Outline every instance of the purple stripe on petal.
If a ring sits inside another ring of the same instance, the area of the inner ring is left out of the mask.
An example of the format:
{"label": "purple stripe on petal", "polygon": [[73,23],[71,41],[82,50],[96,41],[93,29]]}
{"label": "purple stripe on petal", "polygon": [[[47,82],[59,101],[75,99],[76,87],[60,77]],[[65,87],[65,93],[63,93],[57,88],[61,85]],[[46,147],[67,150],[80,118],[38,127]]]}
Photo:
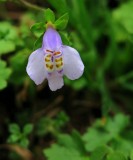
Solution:
{"label": "purple stripe on petal", "polygon": [[43,37],[43,43],[42,47],[46,49],[52,50],[53,51],[57,50],[61,47],[62,43],[61,37],[60,36],[58,32],[54,29],[50,27],[50,28],[47,29]]}

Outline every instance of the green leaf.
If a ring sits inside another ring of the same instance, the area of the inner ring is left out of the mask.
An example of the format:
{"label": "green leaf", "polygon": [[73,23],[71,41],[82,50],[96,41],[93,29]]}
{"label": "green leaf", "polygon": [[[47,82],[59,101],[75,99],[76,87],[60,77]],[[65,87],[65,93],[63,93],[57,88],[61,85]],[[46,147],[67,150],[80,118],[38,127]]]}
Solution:
{"label": "green leaf", "polygon": [[127,160],[124,155],[120,152],[112,152],[114,153],[110,153],[107,157],[107,160]]}
{"label": "green leaf", "polygon": [[91,160],[104,160],[104,159],[106,156],[111,150],[109,147],[105,146],[101,146],[97,148],[92,152],[90,159]]}
{"label": "green leaf", "polygon": [[43,34],[35,41],[34,46],[34,50],[35,50],[41,47],[42,45]]}
{"label": "green leaf", "polygon": [[16,44],[19,42],[15,40],[18,39],[17,32],[16,30],[10,23],[6,22],[0,22],[0,49],[1,47],[0,52],[0,54],[4,54],[14,51],[16,47]]}
{"label": "green leaf", "polygon": [[88,151],[92,151],[98,147],[102,145],[104,145],[109,142],[112,138],[112,136],[108,133],[101,130],[97,128],[98,129],[93,128],[89,128],[87,132],[87,134],[86,132],[83,136],[83,140],[85,141],[86,146],[86,150]]}
{"label": "green leaf", "polygon": [[10,81],[16,85],[20,85],[20,84],[24,83],[25,79],[26,81],[27,76],[25,68],[27,64],[27,61],[29,56],[32,51],[27,49],[24,49],[20,51],[16,53],[16,54],[11,57],[10,61],[10,65],[13,71],[11,76]]}
{"label": "green leaf", "polygon": [[7,82],[6,81],[9,77],[11,73],[11,69],[7,68],[6,67],[6,63],[5,62],[0,60],[0,90],[5,88],[7,86]]}
{"label": "green leaf", "polygon": [[84,141],[83,141],[81,136],[79,132],[75,130],[73,130],[72,133],[72,137],[76,145],[77,151],[78,149],[80,153],[84,155],[86,154],[86,151]]}
{"label": "green leaf", "polygon": [[8,143],[13,143],[17,142],[20,138],[20,134],[13,134],[10,136],[9,137],[7,140]]}
{"label": "green leaf", "polygon": [[38,37],[39,37],[44,33],[46,28],[45,29],[45,24],[42,22],[38,23],[34,23],[36,24],[32,25],[30,29],[31,29],[32,33],[33,33]]}
{"label": "green leaf", "polygon": [[108,131],[113,135],[117,135],[118,134],[126,128],[129,123],[129,117],[124,115],[125,114],[118,113],[120,114],[114,115],[116,116],[112,119],[108,119],[107,122],[106,126],[105,127],[107,131]]}
{"label": "green leaf", "polygon": [[54,23],[55,19],[55,17],[54,12],[50,9],[49,8],[44,11],[45,20],[46,22],[50,22]]}
{"label": "green leaf", "polygon": [[70,44],[69,38],[68,38],[67,34],[63,32],[59,32],[62,40],[63,44],[68,45]]}
{"label": "green leaf", "polygon": [[52,144],[52,147],[43,151],[44,155],[50,160],[69,160],[67,159],[72,160],[82,160],[85,158],[81,156],[79,152],[70,148],[65,148],[65,147],[54,144],[53,146]]}
{"label": "green leaf", "polygon": [[86,153],[85,146],[80,134],[75,130],[74,129],[71,135],[71,136],[67,134],[62,134],[58,135],[58,144],[65,147],[73,150],[73,149],[78,151],[81,155],[85,155]]}
{"label": "green leaf", "polygon": [[27,148],[29,144],[29,140],[25,137],[23,137],[19,143],[22,147]]}
{"label": "green leaf", "polygon": [[77,146],[72,137],[67,134],[60,134],[58,137],[58,142],[60,145],[65,147],[71,149],[75,148],[76,150]]}
{"label": "green leaf", "polygon": [[6,40],[2,39],[4,40],[0,40],[0,55],[8,53],[14,51],[16,47],[15,43],[12,41]]}
{"label": "green leaf", "polygon": [[20,133],[20,129],[18,125],[14,123],[15,124],[10,124],[9,127],[9,132],[15,134]]}
{"label": "green leaf", "polygon": [[132,12],[133,6],[133,1],[129,1],[129,2],[123,4],[118,8],[115,10],[114,10],[113,14],[113,18],[120,24],[131,34],[133,34],[133,16]]}
{"label": "green leaf", "polygon": [[26,124],[23,129],[23,133],[26,135],[30,134],[32,132],[33,128],[33,124]]}
{"label": "green leaf", "polygon": [[[133,147],[133,143],[128,137],[128,139],[125,137],[117,136],[116,138],[111,141],[111,147],[114,148],[115,148],[115,150],[122,152],[127,158],[129,155],[129,153],[132,147]],[[128,131],[126,131],[126,134],[128,134]]]}
{"label": "green leaf", "polygon": [[66,28],[69,18],[69,17],[68,13],[66,13],[58,19],[56,20],[55,25],[56,29],[62,30]]}
{"label": "green leaf", "polygon": [[0,22],[0,40],[4,39],[9,40],[15,40],[17,37],[17,29],[16,31],[15,27],[13,27],[10,23],[6,21],[7,22],[4,21],[2,22]]}

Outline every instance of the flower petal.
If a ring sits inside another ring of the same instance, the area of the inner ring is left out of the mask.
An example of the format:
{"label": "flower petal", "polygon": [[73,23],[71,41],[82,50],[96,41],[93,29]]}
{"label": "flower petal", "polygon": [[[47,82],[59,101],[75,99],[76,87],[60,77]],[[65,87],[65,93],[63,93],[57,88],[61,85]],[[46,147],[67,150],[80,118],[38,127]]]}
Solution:
{"label": "flower petal", "polygon": [[52,28],[48,28],[45,33],[43,37],[43,46],[42,47],[46,49],[54,51],[58,50],[61,46],[62,45],[62,41],[60,36],[58,32],[54,29]]}
{"label": "flower petal", "polygon": [[29,58],[28,63],[26,70],[31,79],[38,85],[39,84],[41,84],[46,77],[46,73],[44,65],[44,58],[43,51],[40,47],[40,49],[38,49],[31,54]]}
{"label": "flower petal", "polygon": [[48,82],[49,86],[52,91],[56,91],[56,90],[61,88],[64,84],[62,76],[61,76],[57,73],[55,72],[54,71],[48,79]]}
{"label": "flower petal", "polygon": [[72,80],[77,79],[83,74],[84,69],[84,65],[82,61],[78,52],[74,48],[67,46],[63,46],[62,51],[63,51],[63,55],[64,67],[63,66],[64,73],[68,78]]}

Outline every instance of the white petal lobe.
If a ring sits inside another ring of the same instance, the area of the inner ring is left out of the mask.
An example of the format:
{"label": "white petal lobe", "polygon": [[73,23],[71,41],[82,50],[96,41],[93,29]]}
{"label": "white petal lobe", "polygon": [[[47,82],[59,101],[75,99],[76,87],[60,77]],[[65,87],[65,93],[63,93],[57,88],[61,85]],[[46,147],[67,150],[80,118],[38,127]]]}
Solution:
{"label": "white petal lobe", "polygon": [[84,65],[77,50],[74,49],[74,48],[67,46],[63,46],[62,51],[63,49],[63,54],[64,68],[63,66],[64,73],[68,78],[72,80],[77,79],[83,74],[84,69]]}
{"label": "white petal lobe", "polygon": [[62,87],[64,84],[62,76],[61,77],[58,73],[54,72],[54,74],[53,72],[49,78],[48,77],[48,82],[49,86],[52,91],[56,91],[58,89],[62,88]]}
{"label": "white petal lobe", "polygon": [[26,70],[31,79],[38,85],[42,83],[46,77],[46,71],[44,65],[44,58],[43,51],[40,47],[40,49],[38,49],[31,54],[29,58],[28,63]]}

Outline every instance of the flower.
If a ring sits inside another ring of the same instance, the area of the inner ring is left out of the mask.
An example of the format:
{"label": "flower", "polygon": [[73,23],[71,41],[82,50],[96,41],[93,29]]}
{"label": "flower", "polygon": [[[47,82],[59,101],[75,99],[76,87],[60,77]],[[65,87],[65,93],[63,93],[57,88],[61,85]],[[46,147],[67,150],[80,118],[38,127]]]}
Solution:
{"label": "flower", "polygon": [[48,81],[48,83],[51,90],[54,91],[61,88],[64,84],[63,77],[63,75],[65,75],[70,79],[72,80],[77,79],[83,74],[84,69],[84,65],[77,50],[71,47],[63,45],[62,42],[61,38],[59,34],[56,30],[51,27],[48,27],[45,33],[44,32],[42,47],[36,50],[31,54],[29,58],[28,63],[26,70],[31,79],[38,85],[41,84],[46,78]]}

